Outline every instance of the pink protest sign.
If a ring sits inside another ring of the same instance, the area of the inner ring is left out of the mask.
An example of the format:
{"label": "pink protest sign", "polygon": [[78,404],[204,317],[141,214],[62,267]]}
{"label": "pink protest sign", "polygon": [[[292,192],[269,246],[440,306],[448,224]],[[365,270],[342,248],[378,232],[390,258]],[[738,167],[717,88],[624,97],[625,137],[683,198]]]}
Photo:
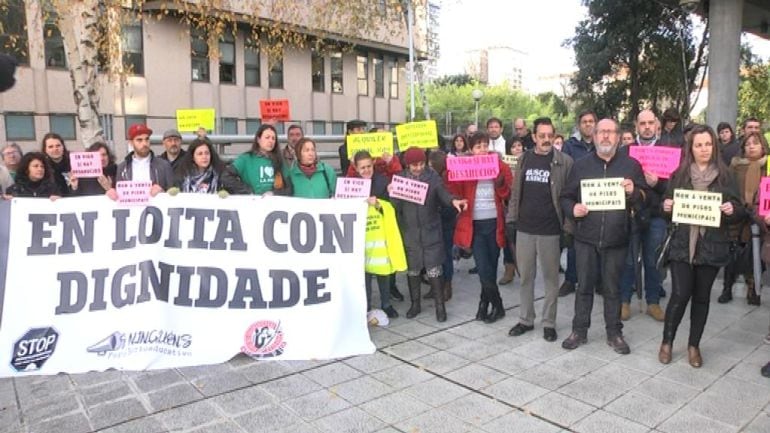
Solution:
{"label": "pink protest sign", "polygon": [[429,186],[427,183],[411,179],[396,175],[394,175],[391,182],[389,192],[390,197],[400,199],[419,204],[424,204]]}
{"label": "pink protest sign", "polygon": [[644,171],[654,174],[660,178],[668,179],[674,171],[678,168],[681,157],[681,149],[672,147],[660,146],[646,146],[634,145],[629,147],[629,155],[641,164]]}
{"label": "pink protest sign", "polygon": [[119,181],[116,185],[116,189],[118,196],[118,202],[122,204],[146,204],[149,200],[152,183],[148,181]]}
{"label": "pink protest sign", "polygon": [[371,186],[371,179],[357,178],[337,178],[335,193],[335,198],[367,198],[370,196]]}
{"label": "pink protest sign", "polygon": [[101,156],[99,152],[71,152],[70,154],[71,174],[77,178],[92,178],[102,176]]}
{"label": "pink protest sign", "polygon": [[447,163],[448,181],[455,181],[493,179],[497,177],[499,173],[499,156],[495,153],[484,155],[466,156],[451,158],[447,158]]}
{"label": "pink protest sign", "polygon": [[770,177],[763,177],[761,180],[759,190],[759,203],[758,207],[759,215],[763,217],[770,214]]}

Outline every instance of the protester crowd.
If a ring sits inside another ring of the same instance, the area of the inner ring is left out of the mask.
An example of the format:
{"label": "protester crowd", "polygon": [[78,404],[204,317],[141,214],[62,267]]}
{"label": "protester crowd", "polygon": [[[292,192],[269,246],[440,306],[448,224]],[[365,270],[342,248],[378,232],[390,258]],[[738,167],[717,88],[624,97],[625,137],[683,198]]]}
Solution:
{"label": "protester crowd", "polygon": [[[368,308],[373,308],[371,292],[373,280],[378,283],[380,307],[390,319],[399,315],[391,300],[405,300],[395,282],[395,273],[405,270],[410,302],[407,319],[421,314],[421,299],[433,299],[437,321],[447,320],[445,303],[451,299],[455,257],[473,258],[480,288],[476,319],[490,324],[506,316],[499,287],[520,278],[519,316],[508,334],[515,338],[535,328],[534,283],[537,272],[543,273],[545,296],[540,317],[545,341],[557,341],[557,298],[575,292],[575,309],[570,333],[561,344],[568,351],[586,343],[595,295],[602,295],[607,344],[620,355],[631,351],[623,336],[623,322],[630,318],[632,293],[644,293],[647,315],[663,323],[659,359],[664,365],[672,361],[672,344],[688,304],[691,308],[687,360],[696,369],[704,363],[699,346],[708,317],[712,286],[721,268],[725,281],[718,303],[732,302],[735,279],[744,278],[749,305],[760,305],[761,282],[756,280],[751,248],[753,224],[767,240],[762,248],[764,263],[770,260],[770,216],[759,216],[759,184],[767,172],[768,145],[757,118],[745,119],[736,133],[728,123],[720,123],[716,131],[705,125],[682,125],[678,113],[670,108],[659,117],[649,109],[639,113],[633,128],[623,128],[613,119],[600,119],[590,110],[577,115],[576,133],[560,135],[549,118],[536,118],[530,131],[524,119],[515,119],[513,138],[503,138],[503,120],[490,118],[482,131],[472,125],[435,149],[411,148],[375,156],[364,150],[349,156],[346,143],[339,148],[341,176],[370,180],[368,218],[379,221],[377,233],[367,233],[365,278]],[[18,145],[8,144],[1,150],[0,187],[4,197],[62,197],[102,195],[118,200],[117,182],[124,180],[150,182],[150,195],[183,193],[280,195],[314,199],[335,197],[338,173],[318,157],[316,145],[296,124],[287,129],[287,142],[281,149],[276,128],[266,123],[257,130],[251,149],[226,164],[203,132],[183,150],[181,133],[173,129],[163,132],[164,153],[156,156],[150,148],[151,129],[141,123],[130,127],[127,135],[133,150],[119,163],[107,145],[98,142],[86,150],[100,153],[102,176],[80,179],[73,175],[68,150],[62,137],[54,133],[45,134],[39,150],[23,154]],[[672,222],[676,189],[721,193],[719,226],[704,226]],[[631,155],[633,146],[660,146],[681,149],[680,166],[667,178],[648,171]],[[498,174],[492,179],[449,181],[448,159],[497,154]],[[619,178],[625,205],[615,210],[593,210],[586,204],[585,181]],[[394,175],[428,185],[423,203],[418,203],[391,196]],[[347,123],[347,135],[367,132],[365,122],[354,120]],[[672,290],[664,311],[659,300],[668,295],[661,284],[668,273]],[[565,248],[567,257],[563,283],[559,285],[560,259]],[[498,280],[498,263],[502,251],[504,271]],[[770,362],[761,373],[770,377]],[[422,295],[423,282],[431,289]]]}

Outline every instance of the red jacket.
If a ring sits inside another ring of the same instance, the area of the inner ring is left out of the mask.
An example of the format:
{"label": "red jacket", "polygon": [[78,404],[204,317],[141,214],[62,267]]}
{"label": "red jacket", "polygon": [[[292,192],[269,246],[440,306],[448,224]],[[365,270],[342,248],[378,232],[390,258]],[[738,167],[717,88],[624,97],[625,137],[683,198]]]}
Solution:
{"label": "red jacket", "polygon": [[[448,182],[448,186],[449,190],[452,194],[468,201],[468,209],[458,215],[457,223],[454,235],[454,244],[464,248],[470,248],[472,244],[473,234],[473,212],[477,181]],[[500,173],[495,180],[495,201],[497,213],[497,221],[496,240],[499,247],[505,247],[505,219],[506,205],[511,193],[512,177],[511,170],[507,164],[499,160]]]}
{"label": "red jacket", "polygon": [[[400,173],[403,169],[398,157],[394,155],[389,163],[386,164],[384,160],[380,157],[373,158],[374,171],[387,177],[388,181],[391,180],[393,175]],[[354,166],[351,162],[345,177],[356,177],[356,171]]]}

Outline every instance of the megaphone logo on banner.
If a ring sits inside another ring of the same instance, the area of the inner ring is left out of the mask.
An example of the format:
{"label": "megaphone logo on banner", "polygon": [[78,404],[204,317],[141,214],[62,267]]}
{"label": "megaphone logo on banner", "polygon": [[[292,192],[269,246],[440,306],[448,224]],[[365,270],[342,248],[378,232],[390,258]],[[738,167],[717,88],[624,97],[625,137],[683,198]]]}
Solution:
{"label": "megaphone logo on banner", "polygon": [[88,353],[96,353],[100,356],[102,356],[109,352],[122,349],[125,345],[125,334],[119,332],[115,332],[102,340],[87,348]]}

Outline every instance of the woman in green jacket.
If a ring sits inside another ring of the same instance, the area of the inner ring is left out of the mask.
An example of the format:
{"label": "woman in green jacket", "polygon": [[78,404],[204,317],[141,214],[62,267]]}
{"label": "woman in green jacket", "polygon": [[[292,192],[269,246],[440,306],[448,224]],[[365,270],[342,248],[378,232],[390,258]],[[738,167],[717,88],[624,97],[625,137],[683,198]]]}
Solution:
{"label": "woman in green jacket", "polygon": [[327,164],[318,160],[316,150],[316,143],[311,139],[307,138],[303,138],[296,143],[295,148],[296,162],[286,171],[285,176],[292,188],[294,197],[311,198],[329,198],[334,196],[337,176],[334,170]]}
{"label": "woman in green jacket", "polygon": [[290,191],[282,175],[282,161],[279,149],[276,143],[277,135],[275,128],[271,125],[264,124],[259,127],[255,136],[252,148],[249,152],[241,154],[232,164],[242,181],[249,186],[255,195],[288,195]]}

